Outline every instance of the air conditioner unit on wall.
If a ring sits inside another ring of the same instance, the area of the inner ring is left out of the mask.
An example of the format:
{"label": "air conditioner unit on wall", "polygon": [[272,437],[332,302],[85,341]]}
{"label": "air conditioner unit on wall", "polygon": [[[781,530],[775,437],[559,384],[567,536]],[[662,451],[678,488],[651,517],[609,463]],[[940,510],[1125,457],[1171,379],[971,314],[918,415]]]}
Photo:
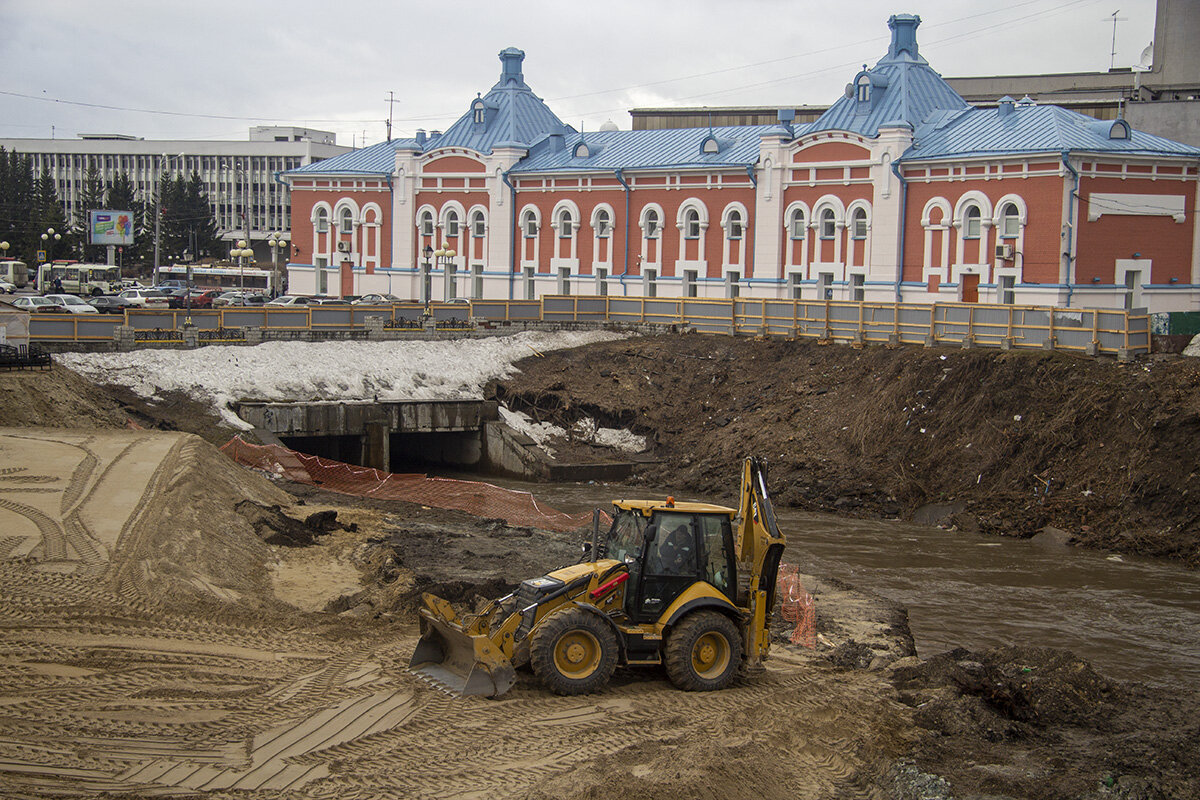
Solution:
{"label": "air conditioner unit on wall", "polygon": [[997,244],[995,247],[995,257],[1004,260],[1012,260],[1014,255],[1014,250],[1012,244]]}
{"label": "air conditioner unit on wall", "polygon": [[337,252],[350,252],[350,243],[346,242],[337,242]]}

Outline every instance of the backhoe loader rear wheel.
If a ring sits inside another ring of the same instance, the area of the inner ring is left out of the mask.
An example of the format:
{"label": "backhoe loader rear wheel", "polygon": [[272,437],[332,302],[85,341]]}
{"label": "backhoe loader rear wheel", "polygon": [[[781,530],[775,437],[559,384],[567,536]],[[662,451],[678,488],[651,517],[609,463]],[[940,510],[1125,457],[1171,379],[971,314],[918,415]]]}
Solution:
{"label": "backhoe loader rear wheel", "polygon": [[616,637],[612,630],[602,618],[579,608],[568,608],[551,614],[532,633],[530,648],[530,660],[535,674],[552,692],[562,695],[586,694],[600,689],[606,685],[615,669],[618,654]]}
{"label": "backhoe loader rear wheel", "polygon": [[722,689],[729,685],[735,677],[742,658],[741,636],[737,625],[727,617],[715,611],[696,611],[678,624],[667,640],[665,650],[665,663],[669,678],[677,688],[689,691],[712,691]]}

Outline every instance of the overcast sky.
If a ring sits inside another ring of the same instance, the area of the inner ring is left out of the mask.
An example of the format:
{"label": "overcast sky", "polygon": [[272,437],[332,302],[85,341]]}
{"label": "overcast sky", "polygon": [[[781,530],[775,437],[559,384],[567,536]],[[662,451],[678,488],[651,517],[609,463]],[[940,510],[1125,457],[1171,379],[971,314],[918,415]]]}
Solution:
{"label": "overcast sky", "polygon": [[594,130],[610,118],[623,130],[632,127],[628,110],[634,107],[831,104],[863,63],[873,64],[887,51],[889,15],[916,12],[923,20],[918,35],[921,54],[944,76],[1108,70],[1113,46],[1113,12],[1118,12],[1115,66],[1136,65],[1153,35],[1155,0],[653,0],[460,2],[261,0],[0,0],[0,138],[72,138],[79,133],[122,133],[149,139],[247,139],[248,127],[259,124],[301,125],[337,132],[339,145],[375,144],[384,139],[389,92],[394,92],[394,137],[411,136],[417,128],[445,129],[499,79],[498,51],[511,46],[525,50],[525,80],[566,123]]}

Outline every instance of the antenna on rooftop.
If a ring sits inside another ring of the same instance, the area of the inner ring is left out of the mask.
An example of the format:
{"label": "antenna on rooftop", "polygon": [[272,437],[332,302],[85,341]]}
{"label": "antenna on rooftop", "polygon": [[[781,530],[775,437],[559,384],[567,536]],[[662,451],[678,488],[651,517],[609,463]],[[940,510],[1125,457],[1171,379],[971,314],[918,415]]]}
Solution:
{"label": "antenna on rooftop", "polygon": [[1129,18],[1118,17],[1119,9],[1117,9],[1110,15],[1113,26],[1112,49],[1110,61],[1110,72],[1115,68],[1116,38],[1117,30],[1117,25],[1119,21],[1125,21]]}

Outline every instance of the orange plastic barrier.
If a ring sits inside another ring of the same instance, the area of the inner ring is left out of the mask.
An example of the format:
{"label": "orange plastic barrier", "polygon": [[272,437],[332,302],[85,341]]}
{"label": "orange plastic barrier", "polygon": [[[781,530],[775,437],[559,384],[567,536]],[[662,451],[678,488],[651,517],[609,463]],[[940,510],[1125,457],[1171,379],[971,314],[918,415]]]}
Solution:
{"label": "orange plastic barrier", "polygon": [[804,588],[799,578],[797,565],[781,564],[778,585],[781,601],[781,614],[784,622],[795,622],[795,627],[788,639],[792,642],[811,649],[815,647],[815,616],[814,599]]}
{"label": "orange plastic barrier", "polygon": [[236,436],[220,449],[230,457],[242,464],[285,479],[348,495],[410,502],[438,508],[459,510],[484,518],[502,518],[511,524],[561,532],[573,531],[590,524],[591,513],[571,515],[538,503],[532,494],[480,482],[431,477],[419,474],[394,474],[317,457],[274,445],[253,445]]}

